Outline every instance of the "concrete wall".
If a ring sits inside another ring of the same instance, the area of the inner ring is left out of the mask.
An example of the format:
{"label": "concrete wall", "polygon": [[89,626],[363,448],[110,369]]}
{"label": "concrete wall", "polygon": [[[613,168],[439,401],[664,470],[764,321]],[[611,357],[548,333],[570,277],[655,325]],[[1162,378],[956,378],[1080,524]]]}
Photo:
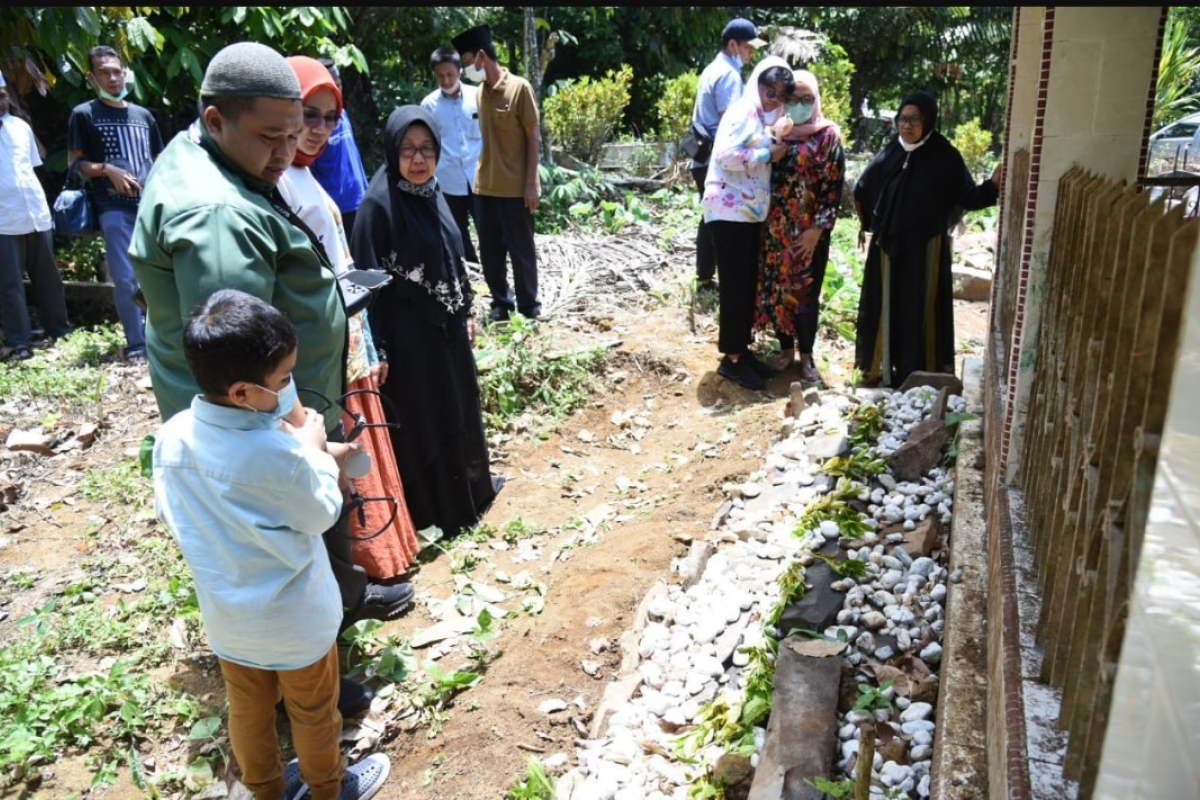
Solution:
{"label": "concrete wall", "polygon": [[1006,429],[1003,446],[1007,480],[1014,481],[1020,461],[1043,297],[1041,293],[1052,237],[1058,182],[1063,173],[1078,165],[1114,179],[1135,182],[1139,177],[1146,126],[1147,100],[1152,97],[1163,7],[1049,7],[1019,9],[1018,38],[1008,150],[1027,146],[1032,154],[1028,209],[1006,209],[1006,213],[1026,214],[1026,233],[1020,274],[1003,276],[1005,281],[1018,280],[1018,324],[1014,326],[1007,374]]}

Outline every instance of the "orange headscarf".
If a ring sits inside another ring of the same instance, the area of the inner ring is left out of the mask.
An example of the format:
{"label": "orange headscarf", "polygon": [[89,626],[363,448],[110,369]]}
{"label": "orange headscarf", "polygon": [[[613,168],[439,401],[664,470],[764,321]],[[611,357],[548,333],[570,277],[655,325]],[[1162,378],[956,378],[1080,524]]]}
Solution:
{"label": "orange headscarf", "polygon": [[[332,90],[336,99],[338,114],[343,113],[343,102],[340,90],[327,68],[317,60],[306,56],[290,56],[286,60],[296,74],[300,82],[302,102],[306,102],[320,89],[327,88]],[[292,164],[299,167],[308,167],[319,157],[324,148],[316,154],[308,155],[297,149]]]}

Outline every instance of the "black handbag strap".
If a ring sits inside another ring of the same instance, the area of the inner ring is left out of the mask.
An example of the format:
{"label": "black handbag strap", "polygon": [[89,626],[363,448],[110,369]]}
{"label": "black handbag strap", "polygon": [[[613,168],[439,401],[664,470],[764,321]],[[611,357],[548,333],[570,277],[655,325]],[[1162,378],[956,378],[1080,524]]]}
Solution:
{"label": "black handbag strap", "polygon": [[81,190],[85,188],[87,179],[82,172],[82,157],[76,159],[70,163],[63,186],[64,190],[71,189]]}

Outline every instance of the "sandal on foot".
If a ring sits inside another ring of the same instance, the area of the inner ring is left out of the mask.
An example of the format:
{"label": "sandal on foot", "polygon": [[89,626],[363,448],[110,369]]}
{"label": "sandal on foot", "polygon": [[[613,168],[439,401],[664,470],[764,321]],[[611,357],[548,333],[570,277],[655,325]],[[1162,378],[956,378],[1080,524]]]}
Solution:
{"label": "sandal on foot", "polygon": [[794,352],[784,351],[773,357],[768,362],[770,367],[777,373],[786,371],[795,361],[795,356]]}

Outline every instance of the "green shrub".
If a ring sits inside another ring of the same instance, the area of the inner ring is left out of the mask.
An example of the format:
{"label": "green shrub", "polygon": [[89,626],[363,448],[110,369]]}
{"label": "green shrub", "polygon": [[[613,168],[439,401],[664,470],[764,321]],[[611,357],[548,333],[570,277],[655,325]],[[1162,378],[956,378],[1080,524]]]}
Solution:
{"label": "green shrub", "polygon": [[850,136],[852,125],[850,82],[851,76],[855,69],[854,65],[849,59],[845,50],[837,44],[829,43],[825,47],[820,61],[812,63],[809,68],[819,82],[822,115],[838,124],[841,128],[844,145],[847,150],[851,149],[852,143]]}
{"label": "green shrub", "polygon": [[971,175],[977,180],[990,174],[992,158],[990,151],[993,136],[991,132],[983,129],[978,119],[973,119],[959,125],[951,139],[952,143],[962,156]]}
{"label": "green shrub", "polygon": [[544,102],[544,121],[553,138],[566,152],[590,164],[595,164],[603,145],[612,138],[629,103],[633,74],[630,65],[623,65],[619,71],[609,70],[603,79],[594,80],[586,76],[576,81],[567,82]]}
{"label": "green shrub", "polygon": [[105,254],[104,239],[99,236],[85,236],[83,237],[70,237],[66,245],[57,247],[56,260],[62,279],[67,281],[100,282],[104,280],[102,261]]}
{"label": "green shrub", "polygon": [[673,143],[678,146],[690,126],[696,96],[699,77],[696,73],[688,73],[675,77],[667,82],[655,106],[658,117],[658,137],[661,141]]}

